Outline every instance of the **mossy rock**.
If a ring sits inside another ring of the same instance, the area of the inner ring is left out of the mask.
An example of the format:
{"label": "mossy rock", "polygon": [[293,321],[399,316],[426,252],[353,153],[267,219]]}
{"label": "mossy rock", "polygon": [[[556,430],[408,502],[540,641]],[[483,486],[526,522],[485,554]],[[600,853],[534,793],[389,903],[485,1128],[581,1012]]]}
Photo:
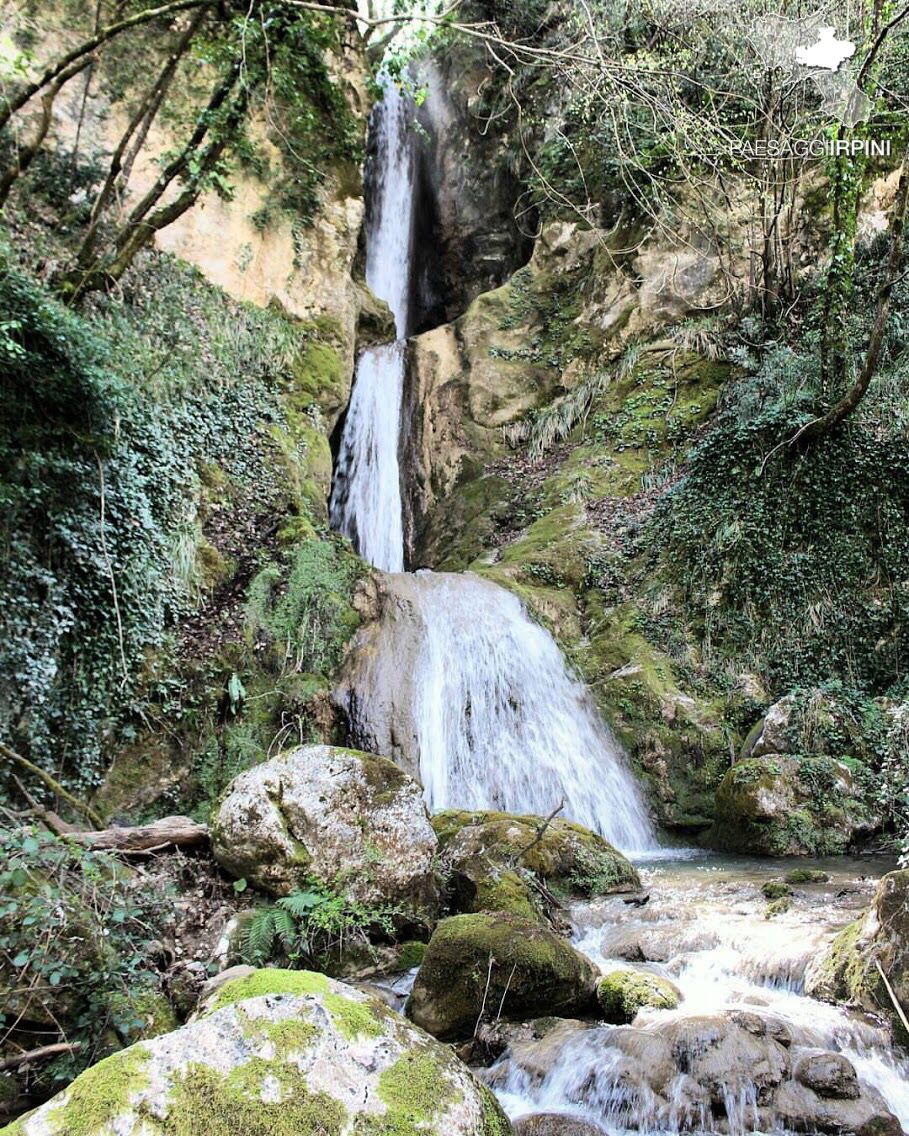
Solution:
{"label": "mossy rock", "polygon": [[227,871],[275,895],[287,895],[314,880],[372,908],[394,906],[401,926],[431,926],[440,905],[434,861],[437,845],[419,785],[389,759],[342,747],[304,745],[255,766],[233,779],[211,815],[212,854]]}
{"label": "mossy rock", "polygon": [[764,883],[761,888],[761,892],[764,898],[772,901],[780,899],[791,895],[791,887],[785,882],[776,880],[772,880]]}
{"label": "mossy rock", "polygon": [[760,855],[833,855],[845,853],[859,836],[869,834],[878,823],[847,765],[826,756],[791,756],[776,755],[739,762],[725,774],[717,795],[715,822],[707,837],[708,844],[717,850]]}
{"label": "mossy rock", "polygon": [[909,869],[888,873],[880,880],[871,904],[866,914],[845,927],[823,953],[810,964],[805,979],[806,994],[824,1001],[846,1003],[890,1020],[897,1041],[904,1045],[909,1044],[909,1037],[881,974],[882,970],[897,1001],[903,1007],[909,1005]]}
{"label": "mossy rock", "polygon": [[787,873],[784,877],[785,884],[821,884],[830,882],[831,876],[826,872],[821,870],[805,869],[796,869]]}
{"label": "mossy rock", "polygon": [[444,1132],[453,1136],[509,1136],[510,1125],[488,1089],[478,1083],[448,1048],[433,1041],[379,1001],[322,975],[305,972],[262,971],[225,984],[215,1007],[182,1029],[125,1050],[87,1070],[65,1091],[3,1132],[8,1136],[96,1136],[108,1132],[139,1132],[154,1136],[340,1136],[414,1136]]}
{"label": "mossy rock", "polygon": [[681,1000],[681,995],[678,989],[668,980],[653,974],[627,969],[618,969],[603,976],[597,984],[596,991],[597,1000],[605,1020],[613,1024],[629,1024],[642,1008],[664,1009],[671,1010],[677,1008]]}
{"label": "mossy rock", "polygon": [[765,919],[771,919],[786,913],[791,909],[793,901],[791,895],[784,895],[770,902],[765,909]]}
{"label": "mossy rock", "polygon": [[510,914],[463,914],[443,920],[436,928],[419,969],[406,1011],[413,1021],[436,1036],[448,1039],[470,1035],[484,1012],[499,1012],[506,1019],[523,1019],[544,1014],[567,1015],[581,1013],[591,1005],[597,971],[593,964],[565,940],[534,922]]}
{"label": "mossy rock", "polygon": [[572,898],[588,897],[636,890],[640,885],[638,874],[629,861],[598,834],[561,818],[554,818],[544,827],[544,817],[480,811],[446,810],[432,817],[443,861],[449,872],[449,898],[453,908],[462,913],[502,911],[539,921],[544,918],[538,892],[533,888],[527,873],[532,873],[556,895]]}

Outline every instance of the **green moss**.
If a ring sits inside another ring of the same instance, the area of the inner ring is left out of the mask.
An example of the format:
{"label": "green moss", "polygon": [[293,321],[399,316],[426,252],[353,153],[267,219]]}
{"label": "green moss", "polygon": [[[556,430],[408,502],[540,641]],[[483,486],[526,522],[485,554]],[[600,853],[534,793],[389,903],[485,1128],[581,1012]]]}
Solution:
{"label": "green moss", "polygon": [[293,365],[294,383],[293,405],[296,409],[304,411],[314,404],[321,406],[328,405],[337,407],[343,403],[345,383],[341,361],[336,349],[311,337]]}
{"label": "green moss", "polygon": [[454,1101],[455,1091],[447,1075],[443,1061],[427,1049],[415,1049],[406,1053],[379,1075],[378,1096],[386,1104],[387,1112],[381,1116],[360,1117],[355,1127],[356,1136],[412,1136],[416,1132],[438,1132],[437,1118]]}
{"label": "green moss", "polygon": [[791,895],[791,888],[787,883],[780,881],[766,881],[761,888],[761,892],[764,897],[769,900],[778,900],[784,897]]}
{"label": "green moss", "polygon": [[[294,1064],[254,1059],[236,1067],[226,1076],[202,1065],[191,1065],[175,1084],[170,1097],[168,1117],[163,1131],[169,1136],[331,1136],[340,1136],[347,1119],[343,1106],[326,1092],[310,1092],[300,1071]],[[270,1091],[265,1099],[263,1089],[277,1080],[282,1099],[274,1100]]]}
{"label": "green moss", "polygon": [[349,1040],[362,1036],[377,1037],[383,1032],[378,1003],[361,1003],[339,994],[327,993],[321,997],[322,1003],[331,1015],[339,1031]]}
{"label": "green moss", "polygon": [[209,1010],[211,1014],[227,1006],[253,998],[271,994],[314,995],[322,997],[330,993],[329,979],[323,974],[304,970],[294,971],[271,968],[262,968],[247,976],[229,981],[218,990]]}
{"label": "green moss", "polygon": [[530,871],[559,894],[577,896],[601,895],[636,889],[640,884],[638,874],[628,860],[599,835],[579,825],[559,817],[551,821],[540,836],[543,817],[486,811],[447,810],[433,816],[432,823],[439,839],[440,851],[446,853],[457,871],[468,876],[477,890],[470,910],[505,911],[537,917],[539,913],[534,892],[522,872]]}
{"label": "green moss", "polygon": [[597,985],[597,999],[606,1021],[617,1024],[626,1024],[632,1021],[640,1009],[647,1007],[658,1009],[675,1009],[679,1005],[680,995],[677,989],[667,980],[655,975],[624,969],[610,972],[602,977]]}
{"label": "green moss", "polygon": [[765,910],[765,918],[769,920],[790,910],[793,902],[791,896],[786,895],[768,904]]}
{"label": "green moss", "polygon": [[595,972],[591,963],[560,936],[532,921],[505,913],[457,915],[441,921],[433,934],[416,979],[407,1011],[416,1023],[441,1038],[458,1037],[473,1030],[484,1007],[499,1007],[505,1018],[520,1018],[545,1012],[579,1012],[592,998]]}
{"label": "green moss", "polygon": [[409,941],[401,945],[398,958],[399,965],[403,968],[408,970],[419,966],[423,959],[427,948],[425,943],[418,941]]}
{"label": "green moss", "polygon": [[830,877],[828,873],[820,870],[804,869],[796,869],[787,873],[784,878],[785,882],[789,884],[820,883],[825,883],[830,881]]}
{"label": "green moss", "polygon": [[65,1104],[51,1112],[49,1120],[50,1131],[65,1136],[95,1136],[128,1109],[132,1097],[149,1084],[149,1075],[146,1067],[151,1059],[151,1052],[140,1044],[104,1059],[84,1072],[66,1089]]}
{"label": "green moss", "polygon": [[495,1096],[487,1086],[481,1085],[483,1109],[483,1128],[480,1136],[512,1136],[513,1128]]}

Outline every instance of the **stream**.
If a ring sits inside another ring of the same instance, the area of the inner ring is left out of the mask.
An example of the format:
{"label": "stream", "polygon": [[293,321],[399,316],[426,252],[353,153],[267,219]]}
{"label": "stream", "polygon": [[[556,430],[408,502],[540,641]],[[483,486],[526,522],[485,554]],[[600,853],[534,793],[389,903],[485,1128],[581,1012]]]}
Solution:
{"label": "stream", "polygon": [[[792,1052],[819,1050],[840,1052],[851,1061],[861,1082],[878,1090],[905,1129],[909,1124],[909,1059],[892,1051],[887,1030],[870,1020],[802,994],[806,965],[844,924],[858,916],[870,898],[877,878],[895,865],[881,858],[763,860],[669,849],[659,857],[636,861],[649,902],[639,909],[618,896],[572,908],[575,945],[605,972],[632,964],[672,980],[684,997],[678,1010],[641,1010],[631,1027],[580,1026],[513,1044],[513,1051],[483,1073],[512,1118],[540,1112],[579,1116],[607,1133],[704,1131],[703,1118],[684,1106],[684,1076],[680,1070],[667,1098],[640,1091],[625,1051],[612,1043],[630,1032],[648,1036],[672,1023],[758,1009],[763,1019],[782,1022],[792,1037]],[[730,1132],[785,1131],[785,1124],[758,1107],[751,1069],[729,1067],[727,1114]],[[768,919],[760,885],[795,868],[815,868],[828,873],[829,883],[795,885],[791,911]]]}

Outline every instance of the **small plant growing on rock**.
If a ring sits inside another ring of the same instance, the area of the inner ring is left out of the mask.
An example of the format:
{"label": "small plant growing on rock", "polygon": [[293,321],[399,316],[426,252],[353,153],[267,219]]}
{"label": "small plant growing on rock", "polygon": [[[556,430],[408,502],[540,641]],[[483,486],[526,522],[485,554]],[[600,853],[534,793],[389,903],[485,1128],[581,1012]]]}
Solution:
{"label": "small plant growing on rock", "polygon": [[394,933],[394,917],[397,912],[392,906],[372,908],[313,882],[306,890],[299,890],[257,910],[247,927],[243,949],[244,960],[257,966],[281,958],[293,964],[317,965],[335,953],[339,958],[353,944],[368,945],[375,933],[392,939]]}

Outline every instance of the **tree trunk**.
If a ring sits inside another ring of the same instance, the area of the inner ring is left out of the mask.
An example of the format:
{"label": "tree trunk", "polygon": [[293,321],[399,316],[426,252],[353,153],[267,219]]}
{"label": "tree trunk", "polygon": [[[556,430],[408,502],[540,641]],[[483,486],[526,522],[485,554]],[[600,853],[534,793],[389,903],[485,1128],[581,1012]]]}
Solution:
{"label": "tree trunk", "polygon": [[891,224],[891,245],[884,282],[878,292],[876,316],[864,362],[856,381],[840,401],[822,416],[816,419],[800,431],[798,436],[805,441],[816,440],[829,433],[856,409],[866,392],[877,367],[888,320],[893,289],[899,277],[905,224],[909,199],[909,143],[907,143],[902,162],[899,183],[895,199]]}
{"label": "tree trunk", "polygon": [[168,847],[202,847],[210,841],[208,827],[185,816],[170,816],[155,821],[147,825],[132,827],[114,827],[100,831],[82,832],[67,835],[66,839],[96,850],[105,850],[128,853],[141,853]]}

